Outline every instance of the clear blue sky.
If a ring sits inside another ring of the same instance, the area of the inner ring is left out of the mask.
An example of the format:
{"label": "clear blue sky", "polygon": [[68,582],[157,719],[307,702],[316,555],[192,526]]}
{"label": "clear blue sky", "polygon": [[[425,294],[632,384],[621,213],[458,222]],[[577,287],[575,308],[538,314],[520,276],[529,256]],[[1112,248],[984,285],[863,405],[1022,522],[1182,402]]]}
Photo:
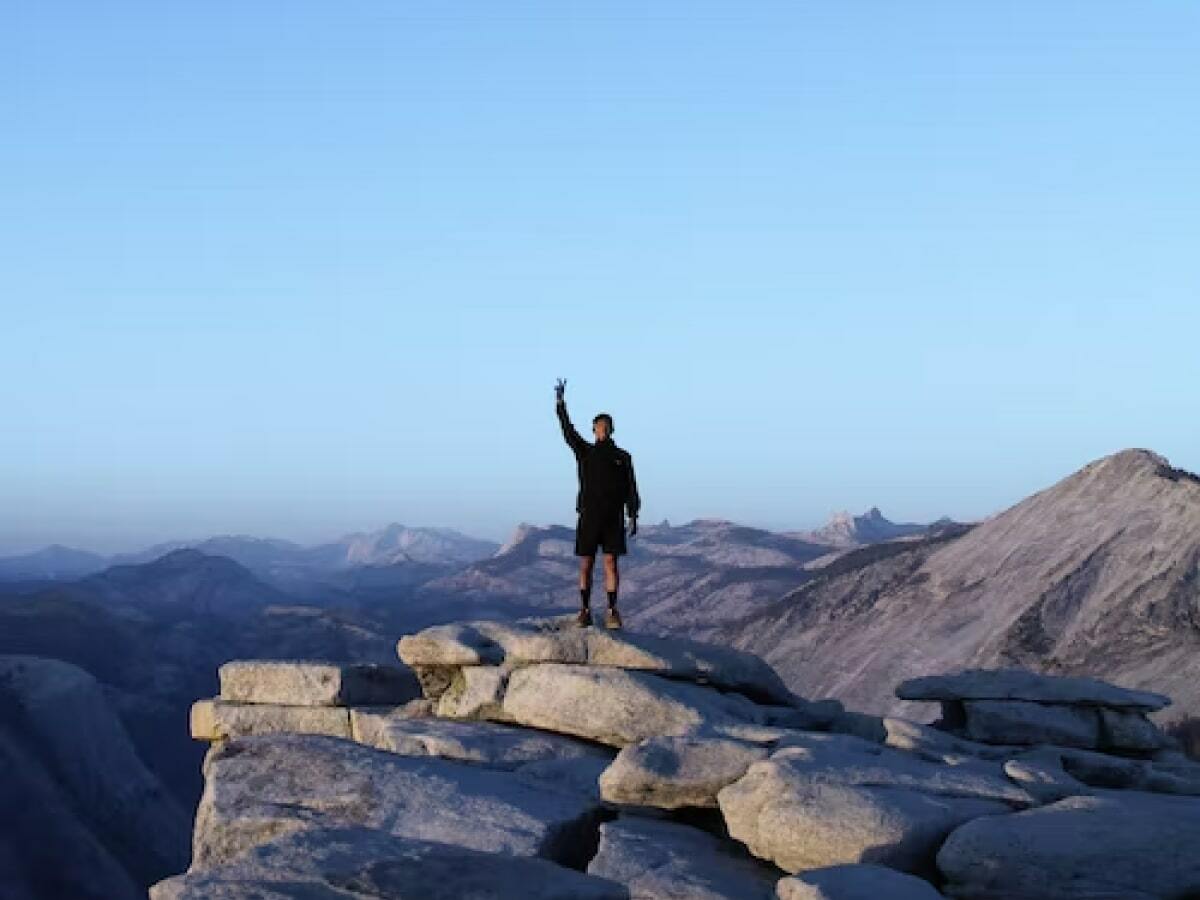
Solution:
{"label": "clear blue sky", "polygon": [[166,538],[235,531],[312,540],[397,519],[503,538],[518,521],[573,523],[574,467],[553,419],[553,379],[567,376],[569,405],[583,432],[597,410],[614,414],[617,441],[633,453],[649,520],[719,516],[775,528],[810,527],[836,509],[878,505],[893,519],[974,518],[993,513],[1097,457],[1128,446],[1151,447],[1185,468],[1200,469],[1200,99],[1200,6],[1173,2],[822,3],[146,2],[8,4],[0,18],[0,406],[0,551],[60,541],[107,551]]}

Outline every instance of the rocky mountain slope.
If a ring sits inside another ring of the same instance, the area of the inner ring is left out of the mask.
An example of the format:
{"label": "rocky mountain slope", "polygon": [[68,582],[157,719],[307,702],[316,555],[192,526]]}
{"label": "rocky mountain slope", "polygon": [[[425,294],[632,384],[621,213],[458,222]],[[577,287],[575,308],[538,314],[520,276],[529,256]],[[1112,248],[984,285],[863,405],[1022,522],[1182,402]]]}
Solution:
{"label": "rocky mountain slope", "polygon": [[444,624],[401,638],[397,651],[418,675],[424,696],[416,699],[396,668],[240,662],[222,667],[220,697],[196,703],[193,736],[213,743],[205,762],[206,787],[195,821],[192,866],[153,887],[151,900],[341,900],[586,898],[688,900],[909,900],[1022,898],[1026,900],[1179,900],[1200,890],[1200,764],[1183,758],[1146,716],[1171,700],[1087,678],[1056,678],[1013,669],[931,675],[897,686],[901,697],[943,704],[942,728],[845,711],[839,703],[798,698],[762,660],[743,652],[686,640],[574,627],[568,618],[503,623],[480,621]]}
{"label": "rocky mountain slope", "polygon": [[128,900],[144,897],[146,886],[185,865],[189,816],[143,764],[97,681],[83,670],[63,662],[26,656],[0,656],[0,810],[0,894],[8,900],[65,897]]}
{"label": "rocky mountain slope", "polygon": [[1200,713],[1200,477],[1174,468],[1162,457],[1145,450],[1126,450],[1098,460],[960,535],[852,552],[810,582],[718,632],[721,639],[765,656],[795,688],[836,696],[859,709],[904,712],[908,707],[891,695],[890,685],[915,674],[974,666],[1016,665],[1050,673],[1102,673],[1123,683],[1173,695],[1175,715]]}

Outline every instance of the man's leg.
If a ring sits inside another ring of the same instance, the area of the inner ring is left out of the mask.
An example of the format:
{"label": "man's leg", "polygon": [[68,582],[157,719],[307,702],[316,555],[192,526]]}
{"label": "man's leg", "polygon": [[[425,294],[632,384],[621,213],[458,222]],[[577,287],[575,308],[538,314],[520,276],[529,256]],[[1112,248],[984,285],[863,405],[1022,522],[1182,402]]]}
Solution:
{"label": "man's leg", "polygon": [[586,627],[592,624],[590,608],[590,598],[595,558],[595,554],[580,557],[580,593],[581,605],[576,622],[581,627]]}
{"label": "man's leg", "polygon": [[604,556],[605,576],[605,584],[609,607],[615,607],[617,603],[617,594],[619,586],[619,571],[617,554],[605,552]]}
{"label": "man's leg", "polygon": [[580,572],[579,583],[581,599],[581,606],[585,608],[589,607],[593,580],[593,575],[595,560],[595,554],[588,556],[584,556],[580,558]]}
{"label": "man's leg", "polygon": [[608,629],[621,629],[623,625],[617,606],[619,579],[618,558],[616,553],[605,553],[605,576],[608,605],[605,623]]}

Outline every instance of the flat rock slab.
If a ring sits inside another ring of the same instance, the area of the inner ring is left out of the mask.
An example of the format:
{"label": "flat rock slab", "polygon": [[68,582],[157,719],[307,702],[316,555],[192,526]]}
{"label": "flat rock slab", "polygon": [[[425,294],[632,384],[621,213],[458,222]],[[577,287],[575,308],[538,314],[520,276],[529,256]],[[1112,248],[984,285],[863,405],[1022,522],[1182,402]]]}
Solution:
{"label": "flat rock slab", "polygon": [[1011,815],[977,819],[955,829],[937,855],[937,864],[947,880],[943,890],[951,896],[971,900],[1019,897],[1023,900],[1071,900],[1075,898],[1183,898],[1200,894],[1200,799],[1127,791],[1102,791],[1093,796],[1068,798],[1049,805]]}
{"label": "flat rock slab", "polygon": [[345,738],[351,737],[350,710],[340,707],[313,707],[235,703],[215,698],[198,701],[192,706],[190,714],[190,730],[192,739],[210,741],[263,734],[282,733],[314,734]]}
{"label": "flat rock slab", "polygon": [[956,707],[947,717],[960,723],[958,730],[967,738],[977,742],[1007,745],[1035,745],[1044,744],[1119,752],[1148,753],[1162,748],[1168,744],[1168,737],[1141,712],[1082,705],[1055,704],[1018,700],[943,701],[943,707]]}
{"label": "flat rock slab", "polygon": [[781,880],[777,886],[777,897],[781,900],[940,900],[943,896],[926,881],[916,877],[887,867],[869,864],[850,864],[810,870]]}
{"label": "flat rock slab", "polygon": [[629,895],[622,885],[537,859],[482,852],[446,844],[397,837],[380,830],[357,828],[315,828],[284,836],[252,849],[235,860],[172,878],[151,887],[150,900],[368,900],[571,900],[622,900]]}
{"label": "flat rock slab", "polygon": [[667,638],[627,632],[616,632],[587,629],[589,665],[608,666],[652,672],[665,676],[690,680],[741,693],[762,702],[791,705],[800,700],[786,686],[779,675],[764,661],[756,655],[728,647],[679,638]]}
{"label": "flat rock slab", "polygon": [[963,727],[965,737],[976,742],[1025,745],[1048,744],[1091,749],[1100,747],[1100,720],[1097,709],[1093,707],[1051,704],[1019,700],[972,700],[963,703],[965,721]]}
{"label": "flat rock slab", "polygon": [[356,739],[369,746],[407,756],[430,756],[479,764],[493,768],[511,770],[533,762],[590,758],[601,760],[607,765],[613,758],[613,750],[585,743],[566,736],[496,723],[432,718],[395,717],[385,714],[360,713],[356,718],[357,730]]}
{"label": "flat rock slab", "polygon": [[580,737],[620,748],[654,736],[677,736],[720,725],[762,724],[766,716],[762,709],[740,694],[723,694],[715,690],[646,673],[615,668],[556,664],[535,664],[515,670],[510,677],[502,706],[506,718],[519,724]]}
{"label": "flat rock slab", "polygon": [[578,864],[600,811],[597,803],[582,794],[548,791],[516,779],[509,773],[440,759],[404,757],[330,737],[284,734],[235,739],[212,746],[205,761],[206,784],[196,815],[193,844],[194,866],[204,867],[224,861],[279,835],[312,827],[358,826],[383,829],[398,836],[437,841],[484,851],[545,858]]}
{"label": "flat rock slab", "polygon": [[[435,626],[399,639],[398,654],[406,664],[415,667],[526,665],[540,663],[561,663],[646,671],[667,677],[700,682],[739,692],[765,702],[804,707],[805,702],[793,694],[769,665],[751,653],[681,638],[665,638],[623,631],[616,633],[594,628],[581,629],[565,619],[543,619],[514,622],[479,621]],[[830,709],[818,705],[813,713],[828,718]]]}
{"label": "flat rock slab", "polygon": [[775,752],[769,759],[752,764],[745,777],[718,792],[718,802],[731,836],[745,844],[752,853],[790,872],[848,863],[875,863],[921,874],[932,870],[933,856],[944,837],[957,826],[977,816],[1002,814],[1036,801],[1004,775],[998,762],[971,760],[955,765],[935,763],[853,737],[841,735],[814,735],[795,738],[808,746],[793,746]]}
{"label": "flat rock slab", "polygon": [[415,674],[402,667],[371,664],[260,660],[236,660],[222,665],[219,670],[221,699],[232,702],[305,706],[398,705],[413,699],[421,693]]}
{"label": "flat rock slab", "polygon": [[972,669],[956,674],[924,676],[907,680],[898,685],[895,692],[899,699],[918,701],[989,700],[1023,700],[1043,703],[1074,704],[1155,711],[1164,708],[1171,703],[1169,696],[1124,688],[1096,679],[1072,676],[1048,676],[1021,669]]}
{"label": "flat rock slab", "polygon": [[622,749],[600,778],[601,797],[610,802],[673,809],[684,807],[717,807],[717,792],[744,775],[751,764],[769,756],[767,747],[727,739],[698,737],[654,737]]}
{"label": "flat rock slab", "polygon": [[667,821],[624,817],[601,825],[599,850],[588,867],[588,873],[626,885],[631,900],[770,900],[775,896],[775,885],[780,872],[744,855],[732,852],[728,843],[690,826]]}
{"label": "flat rock slab", "polygon": [[1000,761],[964,757],[951,764],[930,760],[850,736],[807,732],[794,732],[780,742],[770,759],[800,778],[848,784],[906,788],[948,797],[997,800],[1019,808],[1033,803],[1029,795],[1006,776]]}

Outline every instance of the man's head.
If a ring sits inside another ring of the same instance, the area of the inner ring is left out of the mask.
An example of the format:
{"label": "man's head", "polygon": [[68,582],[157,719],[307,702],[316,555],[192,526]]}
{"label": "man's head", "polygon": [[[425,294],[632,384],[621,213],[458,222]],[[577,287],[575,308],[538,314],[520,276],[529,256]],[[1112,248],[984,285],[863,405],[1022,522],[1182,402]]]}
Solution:
{"label": "man's head", "polygon": [[593,433],[598,441],[602,441],[611,437],[613,426],[612,417],[606,413],[598,413],[593,420]]}

